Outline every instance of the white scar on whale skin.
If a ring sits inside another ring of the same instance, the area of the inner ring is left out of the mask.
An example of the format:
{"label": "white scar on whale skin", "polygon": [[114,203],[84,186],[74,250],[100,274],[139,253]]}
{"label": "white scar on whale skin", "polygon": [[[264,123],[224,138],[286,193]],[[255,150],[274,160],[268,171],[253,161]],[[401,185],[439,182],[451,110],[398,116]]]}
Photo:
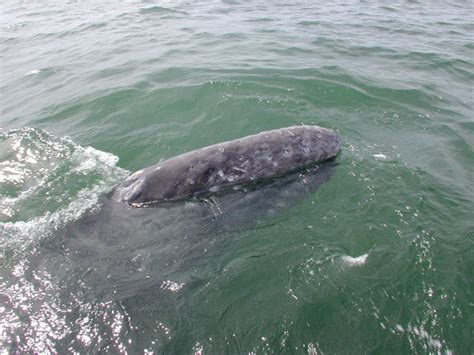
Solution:
{"label": "white scar on whale skin", "polygon": [[237,167],[233,167],[234,170],[239,171],[245,173],[249,172],[245,170]]}

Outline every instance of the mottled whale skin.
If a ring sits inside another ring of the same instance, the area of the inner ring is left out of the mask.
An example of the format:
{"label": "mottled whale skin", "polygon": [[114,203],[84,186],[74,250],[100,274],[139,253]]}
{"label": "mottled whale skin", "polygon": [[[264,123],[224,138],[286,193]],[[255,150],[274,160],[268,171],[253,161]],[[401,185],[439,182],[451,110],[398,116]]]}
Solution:
{"label": "mottled whale skin", "polygon": [[230,186],[279,177],[291,172],[335,157],[341,151],[341,141],[337,133],[332,130],[317,126],[302,125],[283,128],[264,132],[238,139],[213,145],[186,153],[160,162],[135,173],[114,189],[112,198],[138,207],[165,201],[176,201],[205,192],[214,191]]}

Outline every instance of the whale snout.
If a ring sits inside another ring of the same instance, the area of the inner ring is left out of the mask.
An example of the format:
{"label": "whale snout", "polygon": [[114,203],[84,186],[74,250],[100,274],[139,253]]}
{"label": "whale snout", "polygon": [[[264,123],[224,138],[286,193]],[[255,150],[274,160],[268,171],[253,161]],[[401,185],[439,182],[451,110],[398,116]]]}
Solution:
{"label": "whale snout", "polygon": [[135,173],[128,178],[113,191],[112,199],[117,201],[121,201],[130,202],[128,201],[140,202],[140,198],[144,191],[143,187],[145,180],[145,176],[143,176],[143,170]]}

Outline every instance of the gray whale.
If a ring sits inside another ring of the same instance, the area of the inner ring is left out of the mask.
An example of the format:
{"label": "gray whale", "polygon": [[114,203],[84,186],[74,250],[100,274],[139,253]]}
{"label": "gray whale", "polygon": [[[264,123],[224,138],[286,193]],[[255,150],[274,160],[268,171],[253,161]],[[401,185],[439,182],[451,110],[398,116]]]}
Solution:
{"label": "gray whale", "polygon": [[301,125],[267,131],[234,140],[213,145],[176,156],[134,173],[121,184],[114,189],[112,196],[112,200],[125,202],[132,206],[141,207],[165,201],[176,201],[206,192],[213,192],[231,186],[275,178],[305,167],[334,158],[341,151],[341,141],[337,133],[332,130],[316,126]]}

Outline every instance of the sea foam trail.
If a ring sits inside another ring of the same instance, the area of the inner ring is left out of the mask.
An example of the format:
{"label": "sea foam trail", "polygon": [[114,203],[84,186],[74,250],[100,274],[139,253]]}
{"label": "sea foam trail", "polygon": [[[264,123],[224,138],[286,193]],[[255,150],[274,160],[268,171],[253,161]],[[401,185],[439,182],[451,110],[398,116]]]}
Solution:
{"label": "sea foam trail", "polygon": [[24,128],[0,132],[0,248],[2,252],[0,257],[4,258],[8,254],[15,254],[47,236],[54,230],[67,223],[78,219],[87,211],[97,207],[99,198],[127,175],[126,171],[117,167],[118,157],[91,147],[83,147],[75,143],[69,138],[58,138],[42,130],[31,128]]}

